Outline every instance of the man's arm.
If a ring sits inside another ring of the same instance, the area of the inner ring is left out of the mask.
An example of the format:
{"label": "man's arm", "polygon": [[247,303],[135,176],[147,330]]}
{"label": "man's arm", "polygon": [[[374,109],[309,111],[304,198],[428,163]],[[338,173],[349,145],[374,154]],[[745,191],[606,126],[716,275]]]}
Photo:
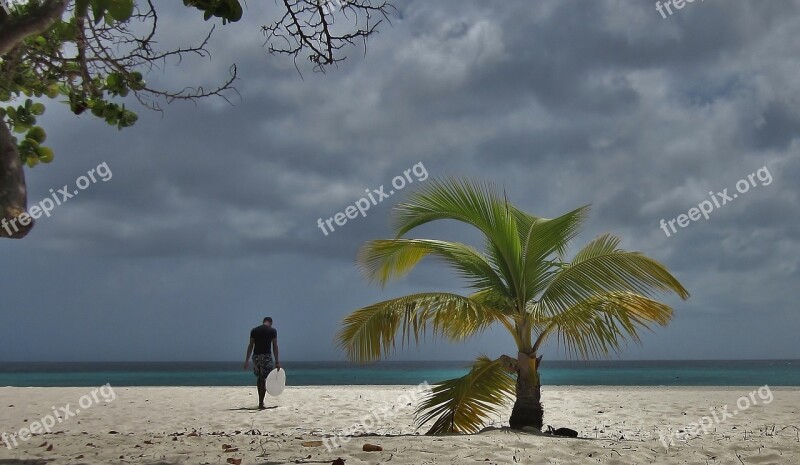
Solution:
{"label": "man's arm", "polygon": [[281,365],[279,361],[279,351],[277,337],[275,337],[272,342],[272,348],[273,356],[275,360],[275,367],[280,370],[281,366]]}
{"label": "man's arm", "polygon": [[247,348],[246,356],[244,364],[244,369],[247,370],[251,354],[254,347],[254,340],[251,336],[249,344]]}

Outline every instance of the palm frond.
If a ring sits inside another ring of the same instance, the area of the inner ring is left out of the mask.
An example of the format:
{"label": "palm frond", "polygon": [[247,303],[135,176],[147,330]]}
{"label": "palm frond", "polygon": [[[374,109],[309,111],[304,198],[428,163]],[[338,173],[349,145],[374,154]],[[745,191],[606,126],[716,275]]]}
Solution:
{"label": "palm frond", "polygon": [[612,235],[603,235],[588,244],[577,254],[574,262],[557,272],[552,278],[539,299],[538,308],[546,315],[553,316],[596,296],[604,295],[612,292],[633,293],[648,297],[673,292],[684,300],[689,297],[689,293],[667,269],[663,264],[638,252],[629,252],[615,248],[620,240]]}
{"label": "palm frond", "polygon": [[563,261],[568,244],[579,232],[589,212],[589,206],[584,206],[553,219],[540,219],[529,224],[524,242],[525,301],[529,300],[543,291],[549,281],[549,277],[554,271],[554,266],[547,258]]}
{"label": "palm frond", "polygon": [[469,296],[470,299],[486,307],[492,308],[505,315],[502,318],[498,317],[498,321],[506,328],[513,337],[517,347],[522,347],[523,343],[516,331],[515,323],[521,323],[527,315],[520,315],[514,311],[515,309],[514,305],[507,295],[499,293],[493,289],[485,289],[475,292]]}
{"label": "palm frond", "polygon": [[357,310],[346,317],[343,322],[343,326],[336,337],[339,347],[345,351],[349,359],[362,362],[378,360],[383,356],[388,356],[396,347],[396,340],[399,334],[402,345],[410,344],[412,339],[417,345],[430,328],[433,336],[443,336],[453,341],[461,341],[482,331],[498,321],[506,320],[506,316],[498,310],[481,304],[464,296],[446,293],[419,293],[374,304]]}
{"label": "palm frond", "polygon": [[393,211],[393,225],[398,238],[419,226],[436,220],[449,219],[458,221],[474,226],[482,232],[486,240],[486,254],[490,263],[500,274],[513,294],[518,294],[522,251],[521,234],[517,226],[518,221],[528,222],[534,217],[524,214],[512,206],[491,184],[457,178],[432,179],[423,186],[410,194],[405,201],[397,205]]}
{"label": "palm frond", "polygon": [[618,247],[621,241],[621,238],[610,234],[603,234],[594,239],[580,250],[575,256],[571,262],[573,266],[592,258],[620,251]]}
{"label": "palm frond", "polygon": [[525,259],[532,261],[543,260],[554,254],[563,259],[565,257],[568,244],[579,232],[588,215],[590,208],[587,204],[554,219],[541,219],[529,225],[525,243]]}
{"label": "palm frond", "polygon": [[383,287],[390,279],[403,276],[416,266],[425,257],[431,255],[441,260],[453,268],[464,278],[468,280],[473,288],[480,289],[492,288],[500,292],[508,292],[504,282],[488,262],[485,257],[472,247],[459,243],[434,240],[412,239],[369,240],[359,251],[357,261],[363,273],[371,280],[377,280]]}
{"label": "palm frond", "polygon": [[513,302],[511,302],[506,294],[499,292],[492,288],[491,288],[478,291],[470,295],[469,298],[485,306],[494,308],[513,317],[510,313],[513,307]]}
{"label": "palm frond", "polygon": [[518,229],[520,233],[520,241],[524,242],[531,224],[544,219],[544,218],[533,215],[523,211],[512,205],[509,205],[509,209],[517,224]]}
{"label": "palm frond", "polygon": [[505,209],[497,207],[504,205],[504,200],[493,185],[489,183],[457,178],[430,179],[426,184],[409,194],[407,198],[393,209],[393,225],[398,238],[419,226],[436,220],[449,219],[472,225],[485,233],[492,231],[496,225],[505,218]]}
{"label": "palm frond", "polygon": [[629,339],[639,343],[641,329],[650,330],[653,325],[667,326],[672,317],[672,309],[665,304],[634,293],[618,292],[602,294],[583,301],[563,312],[539,322],[544,329],[540,334],[534,348],[536,351],[549,337],[555,337],[570,355],[577,355],[584,358],[595,356],[604,356],[620,351],[622,343]]}
{"label": "palm frond", "polygon": [[507,371],[501,359],[493,360],[481,355],[473,365],[469,373],[463,377],[449,380],[436,385],[421,402],[417,410],[417,425],[420,427],[434,419],[434,423],[426,434],[467,433],[474,433],[479,431],[490,415],[499,413],[501,408],[515,395],[515,375]]}

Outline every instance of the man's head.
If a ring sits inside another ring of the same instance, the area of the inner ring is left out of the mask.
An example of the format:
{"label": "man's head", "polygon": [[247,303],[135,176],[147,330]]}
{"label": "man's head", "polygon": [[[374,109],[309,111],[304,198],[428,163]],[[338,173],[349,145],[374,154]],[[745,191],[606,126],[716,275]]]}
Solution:
{"label": "man's head", "polygon": [[263,324],[271,328],[273,321],[271,317],[265,317],[263,320]]}

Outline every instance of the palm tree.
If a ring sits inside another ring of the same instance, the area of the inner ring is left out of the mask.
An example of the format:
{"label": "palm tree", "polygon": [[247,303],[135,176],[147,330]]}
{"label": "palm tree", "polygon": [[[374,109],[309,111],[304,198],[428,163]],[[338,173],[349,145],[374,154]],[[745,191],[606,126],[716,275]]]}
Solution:
{"label": "palm tree", "polygon": [[[624,340],[639,341],[639,332],[656,324],[665,326],[672,317],[672,308],[653,298],[673,292],[685,300],[690,295],[662,264],[638,252],[619,250],[620,239],[608,234],[597,237],[580,250],[569,262],[564,260],[568,243],[577,235],[587,215],[588,205],[552,219],[539,218],[517,209],[490,184],[459,179],[431,180],[395,208],[393,219],[395,239],[368,241],[359,251],[358,264],[367,277],[384,285],[391,279],[405,275],[427,255],[441,260],[465,279],[472,292],[469,296],[440,292],[419,293],[382,302],[357,310],[345,318],[336,339],[351,361],[376,361],[394,351],[398,336],[403,346],[413,341],[418,344],[428,331],[453,341],[463,341],[498,323],[507,329],[517,346],[517,356],[504,355],[494,360],[481,355],[466,376],[437,384],[417,409],[418,426],[433,421],[429,434],[477,432],[508,400],[515,399],[509,423],[514,430],[529,426],[541,430],[544,422],[539,371],[542,345],[553,337],[571,355],[587,358],[618,353]],[[417,227],[433,221],[450,219],[475,227],[483,235],[483,252],[463,243],[402,237]]]}

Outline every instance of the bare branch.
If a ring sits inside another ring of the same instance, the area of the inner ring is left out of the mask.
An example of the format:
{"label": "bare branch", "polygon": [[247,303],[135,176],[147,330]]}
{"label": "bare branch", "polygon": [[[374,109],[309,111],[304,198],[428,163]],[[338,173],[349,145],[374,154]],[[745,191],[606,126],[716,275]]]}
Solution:
{"label": "bare branch", "polygon": [[[281,18],[269,25],[262,26],[262,31],[266,37],[266,44],[270,53],[292,56],[297,67],[297,58],[301,53],[308,52],[306,58],[314,64],[313,69],[317,72],[325,72],[326,66],[334,65],[346,59],[342,50],[347,46],[362,42],[366,47],[366,39],[377,32],[377,28],[384,20],[389,21],[388,16],[389,10],[395,8],[384,0],[282,0],[286,11]],[[334,24],[337,15],[353,21],[352,27],[339,27]]]}

